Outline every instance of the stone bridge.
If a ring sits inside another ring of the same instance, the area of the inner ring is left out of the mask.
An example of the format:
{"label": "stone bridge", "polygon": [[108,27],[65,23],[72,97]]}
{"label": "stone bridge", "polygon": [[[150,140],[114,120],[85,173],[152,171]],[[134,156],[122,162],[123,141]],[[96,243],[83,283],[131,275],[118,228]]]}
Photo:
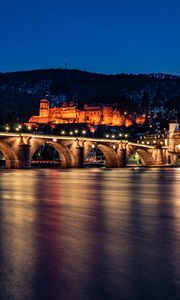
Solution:
{"label": "stone bridge", "polygon": [[6,133],[2,132],[0,135],[0,151],[5,159],[5,168],[30,168],[33,155],[41,146],[47,143],[51,145],[59,153],[61,160],[61,168],[79,168],[84,166],[84,159],[92,148],[97,148],[101,151],[105,158],[107,168],[125,167],[128,159],[133,153],[137,152],[141,160],[141,164],[145,166],[156,165],[164,165],[168,163],[169,159],[168,148],[160,146],[150,146],[137,143],[133,143],[127,140],[117,140],[92,138],[78,137],[44,135],[25,133],[18,134],[16,133]]}

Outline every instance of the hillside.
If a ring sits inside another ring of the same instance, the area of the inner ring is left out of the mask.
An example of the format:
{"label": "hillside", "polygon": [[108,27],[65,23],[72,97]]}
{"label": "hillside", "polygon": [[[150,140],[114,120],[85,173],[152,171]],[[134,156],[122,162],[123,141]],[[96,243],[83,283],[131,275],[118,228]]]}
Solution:
{"label": "hillside", "polygon": [[47,94],[55,96],[69,100],[75,100],[81,105],[85,103],[117,103],[121,109],[127,109],[132,111],[137,110],[144,111],[151,106],[166,106],[171,109],[180,107],[180,77],[166,74],[138,74],[140,75],[126,74],[108,75],[92,73],[78,70],[58,69],[45,69],[39,70],[16,72],[0,73],[0,123],[20,121],[26,121],[32,115],[37,113],[39,106],[39,100]]}

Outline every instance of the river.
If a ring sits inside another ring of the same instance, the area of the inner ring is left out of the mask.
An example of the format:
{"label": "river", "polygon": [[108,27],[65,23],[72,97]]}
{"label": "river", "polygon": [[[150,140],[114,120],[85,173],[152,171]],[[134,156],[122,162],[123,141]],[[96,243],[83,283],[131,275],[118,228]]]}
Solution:
{"label": "river", "polygon": [[72,170],[50,169],[10,170],[0,170],[0,300],[94,300],[98,299],[107,300],[121,299],[126,300],[171,300],[180,299],[180,168],[139,168],[135,169],[76,169]]}

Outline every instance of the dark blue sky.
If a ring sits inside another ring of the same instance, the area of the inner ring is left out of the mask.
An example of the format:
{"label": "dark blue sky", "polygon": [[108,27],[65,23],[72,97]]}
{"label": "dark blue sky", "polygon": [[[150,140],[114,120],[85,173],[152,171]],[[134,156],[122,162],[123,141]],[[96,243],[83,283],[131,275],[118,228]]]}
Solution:
{"label": "dark blue sky", "polygon": [[106,73],[141,73],[162,72],[180,74],[180,0],[174,0],[92,0],[43,0],[2,0],[0,7],[0,71],[27,70],[41,68],[61,67],[67,58],[69,68],[76,68],[90,71]]}

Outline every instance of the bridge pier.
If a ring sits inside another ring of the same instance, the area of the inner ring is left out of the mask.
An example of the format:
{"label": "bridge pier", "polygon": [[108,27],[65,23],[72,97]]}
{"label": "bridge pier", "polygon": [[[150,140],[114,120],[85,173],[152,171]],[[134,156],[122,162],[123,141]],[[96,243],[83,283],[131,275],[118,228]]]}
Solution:
{"label": "bridge pier", "polygon": [[120,149],[119,152],[119,156],[118,154],[119,158],[119,167],[126,167],[126,149]]}
{"label": "bridge pier", "polygon": [[163,164],[166,164],[164,165],[168,164],[168,153],[167,149],[163,149],[162,151],[163,155]]}
{"label": "bridge pier", "polygon": [[155,151],[155,164],[158,165],[163,165],[163,153],[162,146],[161,145],[157,145]]}
{"label": "bridge pier", "polygon": [[126,148],[123,148],[122,143],[119,147],[118,152],[117,150],[117,154],[119,159],[119,167],[126,167],[126,162],[127,152]]}
{"label": "bridge pier", "polygon": [[169,152],[169,164],[173,165],[177,165],[177,157],[176,153],[172,152]]}
{"label": "bridge pier", "polygon": [[5,168],[7,169],[11,169],[11,160],[6,159],[5,162]]}
{"label": "bridge pier", "polygon": [[25,169],[27,168],[31,168],[31,164],[30,147],[32,147],[28,144],[20,144],[19,147],[19,154],[18,152],[19,160],[19,168]]}
{"label": "bridge pier", "polygon": [[84,145],[81,146],[79,143],[79,141],[77,141],[77,143],[73,152],[73,154],[75,158],[75,168],[83,168],[84,166]]}

